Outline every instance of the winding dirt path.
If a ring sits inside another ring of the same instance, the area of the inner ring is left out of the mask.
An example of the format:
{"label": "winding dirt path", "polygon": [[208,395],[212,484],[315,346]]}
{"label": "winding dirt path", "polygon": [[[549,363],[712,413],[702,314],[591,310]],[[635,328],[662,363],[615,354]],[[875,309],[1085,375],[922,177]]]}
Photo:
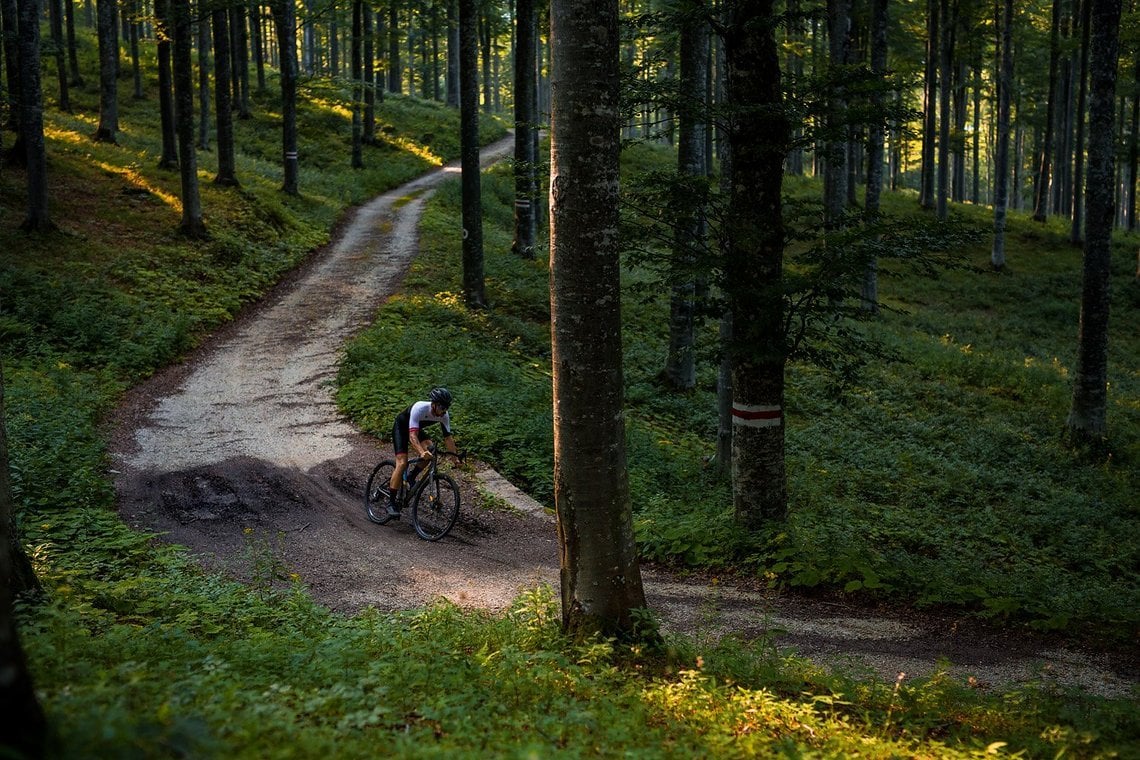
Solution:
{"label": "winding dirt path", "polygon": [[[390,449],[356,430],[336,412],[332,388],[341,347],[398,287],[417,249],[416,225],[429,192],[459,168],[451,164],[355,209],[332,242],[260,302],[184,360],[134,389],[118,412],[114,436],[115,481],[122,517],[131,525],[187,547],[205,563],[246,579],[271,572],[296,573],[319,601],[338,611],[352,612],[367,606],[388,610],[418,607],[442,596],[464,606],[501,610],[522,590],[545,583],[558,588],[558,554],[553,520],[545,510],[487,469],[463,480],[464,504],[459,523],[446,539],[435,544],[419,540],[407,519],[380,527],[367,521],[359,501],[371,466]],[[1127,694],[1140,680],[1136,653],[1084,651],[1024,635],[990,630],[963,619],[869,611],[844,604],[783,597],[722,582],[680,579],[658,569],[644,569],[649,602],[667,627],[710,639],[731,631],[745,637],[768,636],[809,656],[892,680],[899,670],[915,676],[930,673],[939,657],[951,660],[954,674],[997,686],[1042,677],[1108,694]],[[510,137],[484,149],[485,163],[504,157],[513,145]],[[514,511],[483,507],[483,493],[492,492],[514,506]]]}

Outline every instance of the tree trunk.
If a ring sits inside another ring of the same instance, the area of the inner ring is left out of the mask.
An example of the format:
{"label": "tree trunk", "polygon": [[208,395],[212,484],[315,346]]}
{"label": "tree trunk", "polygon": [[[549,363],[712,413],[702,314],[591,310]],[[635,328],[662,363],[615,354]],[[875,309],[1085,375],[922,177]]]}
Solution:
{"label": "tree trunk", "polygon": [[363,84],[364,106],[362,132],[362,142],[367,145],[372,145],[376,143],[375,130],[375,114],[376,94],[374,64],[375,56],[373,26],[373,11],[370,3],[363,3],[362,25],[363,45]]}
{"label": "tree trunk", "polygon": [[238,116],[242,119],[252,118],[249,95],[249,68],[248,33],[245,6],[235,4],[232,8],[231,25],[231,33],[233,37],[233,43],[231,51],[231,59],[234,69],[234,95],[238,108]]}
{"label": "tree trunk", "polygon": [[250,5],[250,39],[256,71],[257,85],[257,93],[265,93],[266,87],[262,15],[262,6],[253,1]]}
{"label": "tree trunk", "polygon": [[1004,0],[1004,8],[1000,4],[1003,0],[995,0],[995,25],[998,31],[997,43],[999,66],[997,81],[998,105],[997,143],[995,160],[994,217],[994,236],[990,262],[994,268],[1000,270],[1004,268],[1006,262],[1004,240],[1006,222],[1009,181],[1010,105],[1013,76],[1012,34],[1013,16],[1012,0]]}
{"label": "tree trunk", "polygon": [[282,123],[283,171],[284,175],[283,192],[294,196],[299,195],[298,179],[297,88],[298,66],[296,45],[295,8],[292,0],[274,0],[272,6],[277,34],[279,51],[280,83],[282,94]]}
{"label": "tree trunk", "polygon": [[[4,411],[4,390],[3,371],[0,365],[0,715],[5,716],[0,722],[0,744],[20,757],[37,758],[46,756],[47,722],[37,699],[20,640],[13,611],[14,598],[18,593],[38,587],[31,566],[16,534]],[[35,0],[22,0],[21,4],[38,5]]]}
{"label": "tree trunk", "polygon": [[162,139],[162,151],[158,165],[163,169],[173,170],[178,168],[178,158],[172,81],[171,45],[173,40],[170,0],[155,0],[154,9],[156,22],[158,79],[160,118],[160,128]]}
{"label": "tree trunk", "polygon": [[352,11],[351,68],[352,87],[351,128],[352,132],[351,149],[351,168],[363,168],[362,134],[363,64],[363,0],[353,0]]}
{"label": "tree trunk", "polygon": [[229,15],[225,8],[216,8],[211,13],[212,17],[215,58],[215,103],[216,107],[218,172],[214,182],[221,185],[237,185],[233,120],[230,50]]}
{"label": "tree trunk", "polygon": [[197,172],[194,113],[194,94],[191,43],[192,35],[192,22],[190,0],[171,0],[173,36],[173,73],[175,97],[175,113],[177,129],[183,210],[180,231],[189,237],[199,239],[206,237]]}
{"label": "tree trunk", "polygon": [[446,105],[453,107],[459,107],[460,99],[459,88],[459,49],[458,0],[445,0],[447,4],[447,25],[448,29],[447,60],[447,86]]}
{"label": "tree trunk", "polygon": [[68,75],[65,56],[63,13],[60,0],[48,0],[51,36],[54,49],[53,54],[55,59],[58,78],[59,96],[59,109],[66,112],[71,112]]}
{"label": "tree trunk", "polygon": [[551,306],[555,460],[554,487],[558,524],[564,628],[577,634],[636,635],[635,609],[646,607],[632,525],[625,446],[618,237],[620,116],[617,0],[551,0],[551,27],[553,40],[551,152]]}
{"label": "tree trunk", "polygon": [[1059,37],[1061,0],[1053,0],[1050,51],[1049,88],[1045,129],[1045,134],[1040,153],[1039,169],[1036,176],[1033,221],[1043,222],[1047,219],[1049,194],[1050,162],[1053,149],[1058,64],[1059,60]]}
{"label": "tree trunk", "polygon": [[936,123],[939,38],[939,0],[927,0],[927,33],[926,60],[924,82],[924,107],[922,143],[920,202],[921,208],[930,209],[935,208],[935,161]]}
{"label": "tree trunk", "polygon": [[20,78],[20,125],[25,157],[27,194],[27,215],[20,228],[27,231],[49,231],[55,227],[49,215],[47,177],[47,162],[43,126],[43,97],[41,85],[40,40],[39,18],[41,7],[39,0],[20,0],[18,15],[19,55],[21,61]]}
{"label": "tree trunk", "polygon": [[774,35],[773,0],[733,0],[727,7],[729,15],[725,33],[729,114],[728,137],[732,159],[731,189],[725,223],[725,290],[734,321],[731,347],[734,433],[733,448],[733,498],[737,522],[754,530],[785,517],[787,506],[787,486],[784,445],[784,420],[785,312],[782,275],[784,236],[781,200],[783,168],[789,126],[782,112],[779,64]]}
{"label": "tree trunk", "polygon": [[132,69],[132,76],[134,88],[133,97],[137,100],[145,99],[145,93],[143,87],[140,54],[140,24],[136,19],[139,3],[135,0],[130,0],[128,4],[130,19],[126,25],[126,31],[129,36],[129,44]]}
{"label": "tree trunk", "polygon": [[514,108],[515,123],[514,148],[514,168],[515,188],[513,253],[527,259],[533,259],[536,234],[535,208],[537,197],[535,165],[536,161],[534,134],[536,119],[534,110],[536,75],[536,55],[535,38],[537,33],[533,0],[518,0],[516,12],[516,26]]}
{"label": "tree trunk", "polygon": [[[874,222],[879,218],[883,167],[884,133],[883,92],[877,88],[872,91],[871,102],[872,113],[868,131],[868,172],[865,196],[865,217],[870,222]],[[886,72],[888,45],[888,0],[872,0],[871,50],[871,73],[875,82],[881,82]],[[877,276],[877,261],[873,256],[868,262],[862,285],[862,308],[871,313],[878,313]]]}
{"label": "tree trunk", "polygon": [[[830,230],[840,227],[846,209],[848,176],[847,115],[847,104],[845,88],[840,84],[844,77],[837,73],[832,75],[832,86],[827,105],[828,115],[824,186],[825,200],[825,223]],[[827,0],[830,65],[834,72],[839,72],[848,60],[848,47],[850,43],[851,0]]]}
{"label": "tree trunk", "polygon": [[462,214],[463,232],[462,253],[464,298],[469,309],[486,308],[484,283],[480,165],[479,160],[479,127],[477,66],[478,62],[478,12],[475,0],[459,0],[460,53],[461,153],[462,185]]}
{"label": "tree trunk", "polygon": [[1137,176],[1140,165],[1140,55],[1137,55],[1134,70],[1133,94],[1131,100],[1130,129],[1128,144],[1128,182],[1126,190],[1125,208],[1127,212],[1127,231],[1134,231],[1137,227]]}
{"label": "tree trunk", "polygon": [[117,7],[116,0],[97,0],[98,42],[100,73],[100,88],[99,123],[94,136],[94,141],[116,143],[118,129],[118,114],[117,85],[119,58],[118,39],[118,30],[116,20]]}
{"label": "tree trunk", "polygon": [[954,41],[954,22],[951,11],[951,0],[941,0],[940,18],[941,34],[939,45],[939,122],[937,196],[936,209],[937,217],[942,220],[948,219],[948,206],[950,163],[950,130],[952,109],[950,101],[951,83],[951,71]]}
{"label": "tree trunk", "polygon": [[197,39],[199,83],[198,90],[199,97],[198,148],[204,151],[210,150],[210,77],[212,66],[210,52],[212,47],[211,16],[204,13],[197,23],[198,35]]}
{"label": "tree trunk", "polygon": [[702,2],[696,0],[680,4],[679,43],[680,72],[679,93],[678,179],[681,195],[675,200],[673,255],[674,265],[669,324],[669,342],[664,371],[665,378],[673,388],[684,391],[695,386],[696,378],[694,324],[697,285],[693,278],[693,272],[706,236],[706,220],[703,198],[683,189],[706,175],[705,136],[708,27]]}
{"label": "tree trunk", "polygon": [[1114,106],[1121,0],[1093,0],[1091,11],[1091,44],[1087,218],[1077,359],[1071,408],[1066,424],[1067,436],[1074,444],[1101,449],[1107,444],[1107,372],[1111,233],[1113,228]]}
{"label": "tree trunk", "polygon": [[78,52],[75,33],[74,4],[73,0],[65,0],[65,11],[67,46],[71,84],[78,87],[83,85],[84,81],[79,68]]}
{"label": "tree trunk", "polygon": [[388,59],[388,90],[395,94],[401,94],[402,88],[399,36],[399,0],[389,0],[388,13],[388,48],[389,52]]}
{"label": "tree trunk", "polygon": [[0,0],[0,24],[2,24],[5,69],[7,88],[7,129],[18,134],[20,130],[20,64],[18,22],[19,11],[16,0]]}
{"label": "tree trunk", "polygon": [[1090,45],[1091,0],[1081,0],[1080,13],[1081,39],[1078,94],[1076,112],[1075,164],[1073,180],[1072,212],[1072,223],[1070,231],[1070,243],[1080,244],[1083,239],[1082,231],[1084,216],[1084,196],[1085,122]]}

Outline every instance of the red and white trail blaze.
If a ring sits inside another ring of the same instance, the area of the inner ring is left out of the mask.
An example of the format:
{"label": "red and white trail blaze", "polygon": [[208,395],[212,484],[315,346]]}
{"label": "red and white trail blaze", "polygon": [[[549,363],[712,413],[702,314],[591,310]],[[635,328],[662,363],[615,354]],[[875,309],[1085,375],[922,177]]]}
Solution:
{"label": "red and white trail blaze", "polygon": [[751,405],[734,402],[732,408],[733,424],[750,427],[776,427],[782,425],[782,408],[777,405]]}

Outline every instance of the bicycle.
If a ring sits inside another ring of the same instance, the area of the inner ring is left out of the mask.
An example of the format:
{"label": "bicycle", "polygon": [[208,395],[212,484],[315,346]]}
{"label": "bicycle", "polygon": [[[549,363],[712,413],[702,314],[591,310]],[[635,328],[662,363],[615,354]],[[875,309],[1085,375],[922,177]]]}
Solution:
{"label": "bicycle", "polygon": [[[418,536],[429,541],[439,541],[453,528],[459,514],[460,496],[457,484],[449,474],[438,471],[438,453],[436,444],[432,443],[429,450],[432,455],[425,465],[423,458],[417,457],[408,460],[396,499],[401,511],[411,505],[412,521]],[[387,510],[390,491],[390,481],[396,465],[393,460],[384,460],[374,468],[367,482],[364,497],[366,513],[371,522],[383,525],[395,518]],[[465,455],[454,455],[462,463]]]}

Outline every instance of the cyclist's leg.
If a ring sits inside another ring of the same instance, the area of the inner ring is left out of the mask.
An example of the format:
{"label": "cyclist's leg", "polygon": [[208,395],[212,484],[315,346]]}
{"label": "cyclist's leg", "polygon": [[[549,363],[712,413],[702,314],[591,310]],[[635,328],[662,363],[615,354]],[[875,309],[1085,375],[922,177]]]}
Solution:
{"label": "cyclist's leg", "polygon": [[393,498],[400,488],[402,475],[407,466],[409,439],[409,428],[405,425],[401,425],[398,417],[393,426],[392,437],[396,463],[389,485]]}

